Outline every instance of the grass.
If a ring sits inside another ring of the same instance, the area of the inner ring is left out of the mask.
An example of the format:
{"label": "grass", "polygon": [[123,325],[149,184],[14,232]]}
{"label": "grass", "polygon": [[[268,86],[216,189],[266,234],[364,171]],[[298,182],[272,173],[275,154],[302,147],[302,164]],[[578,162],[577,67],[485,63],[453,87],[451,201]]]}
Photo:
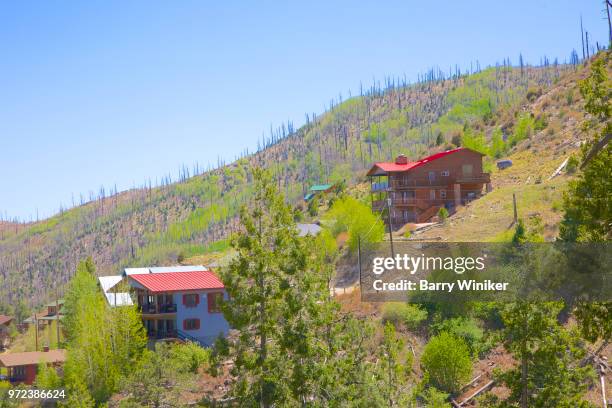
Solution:
{"label": "grass", "polygon": [[[493,168],[491,177],[494,190],[464,207],[448,219],[446,224],[425,232],[420,238],[442,237],[448,241],[459,241],[486,242],[504,239],[513,220],[513,193],[516,193],[518,216],[525,219],[536,216],[541,218],[545,228],[545,238],[551,239],[556,233],[558,224],[563,214],[559,209],[563,194],[571,177],[563,174],[551,180],[547,180],[562,161],[578,148],[556,152],[554,148],[558,142],[554,139],[543,144],[539,141],[527,140],[521,144],[521,150],[508,156],[513,162],[512,167],[501,171]],[[535,150],[527,147],[529,144],[538,145],[539,149]]]}

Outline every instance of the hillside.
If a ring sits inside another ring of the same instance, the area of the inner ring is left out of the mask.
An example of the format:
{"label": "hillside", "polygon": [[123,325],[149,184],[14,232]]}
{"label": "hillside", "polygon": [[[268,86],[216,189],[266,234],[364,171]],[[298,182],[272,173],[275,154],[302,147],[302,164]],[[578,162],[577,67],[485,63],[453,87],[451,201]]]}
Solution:
{"label": "hillside", "polygon": [[[116,273],[122,266],[168,263],[187,257],[225,248],[227,235],[237,227],[236,217],[239,207],[248,202],[251,191],[249,166],[269,167],[288,199],[297,204],[310,184],[344,180],[349,184],[363,181],[363,175],[372,162],[391,158],[401,151],[414,160],[434,149],[442,149],[454,142],[478,147],[501,135],[509,146],[517,145],[509,152],[515,163],[512,169],[493,174],[494,192],[460,212],[443,227],[430,230],[427,234],[454,239],[492,238],[502,232],[508,211],[508,194],[519,186],[519,208],[539,212],[534,202],[541,203],[540,192],[550,199],[548,209],[557,200],[566,178],[555,179],[552,183],[537,183],[539,175],[543,181],[571,151],[580,137],[578,129],[583,116],[575,80],[584,74],[584,67],[557,64],[540,67],[511,67],[504,64],[468,75],[455,74],[445,79],[441,73],[431,72],[424,81],[414,84],[390,77],[383,88],[378,84],[345,101],[336,101],[322,115],[308,115],[306,125],[294,131],[290,124],[272,132],[269,138],[262,141],[260,150],[233,163],[190,177],[187,171],[179,183],[164,179],[160,184],[108,195],[103,191],[93,200],[43,221],[0,229],[0,303],[12,304],[18,299],[40,304],[49,297],[49,289],[67,282],[79,260],[91,254],[100,273]],[[546,225],[553,233],[558,216],[546,210]],[[489,231],[484,225],[496,225]],[[504,214],[500,218],[495,209]]]}

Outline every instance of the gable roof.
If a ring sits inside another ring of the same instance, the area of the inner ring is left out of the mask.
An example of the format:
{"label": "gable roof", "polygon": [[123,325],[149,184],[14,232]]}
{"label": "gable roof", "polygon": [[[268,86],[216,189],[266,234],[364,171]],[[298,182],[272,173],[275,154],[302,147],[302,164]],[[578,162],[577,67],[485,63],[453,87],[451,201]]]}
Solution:
{"label": "gable roof", "polygon": [[7,367],[11,367],[29,365],[36,365],[40,363],[58,363],[66,361],[66,350],[62,349],[56,349],[54,350],[50,350],[46,352],[42,351],[0,354],[0,366]]}
{"label": "gable roof", "polygon": [[212,289],[223,289],[224,285],[215,274],[210,271],[194,271],[192,272],[174,272],[160,273],[140,274],[130,275],[129,278],[151,292],[165,292],[188,291],[192,291]]}
{"label": "gable roof", "polygon": [[3,315],[0,314],[0,325],[8,325],[13,319],[13,318],[9,316]]}
{"label": "gable roof", "polygon": [[334,185],[331,184],[324,184],[320,185],[315,185],[311,186],[310,191],[325,191],[329,189]]}
{"label": "gable roof", "polygon": [[367,174],[368,176],[375,175],[381,171],[384,173],[393,172],[401,172],[411,170],[430,162],[464,150],[473,152],[482,155],[484,154],[471,149],[463,147],[458,148],[441,152],[431,155],[414,162],[409,162],[405,164],[400,164],[393,162],[378,162],[374,164]]}

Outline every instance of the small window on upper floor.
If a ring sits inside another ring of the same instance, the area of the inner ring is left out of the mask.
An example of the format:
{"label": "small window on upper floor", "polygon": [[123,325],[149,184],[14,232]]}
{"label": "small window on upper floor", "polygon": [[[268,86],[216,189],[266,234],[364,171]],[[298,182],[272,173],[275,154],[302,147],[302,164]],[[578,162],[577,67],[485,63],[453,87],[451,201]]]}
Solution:
{"label": "small window on upper floor", "polygon": [[211,313],[220,313],[221,311],[221,303],[223,300],[223,293],[221,292],[212,292],[207,294],[208,308],[208,312]]}
{"label": "small window on upper floor", "polygon": [[187,307],[196,307],[199,303],[199,295],[197,294],[187,294],[183,295],[183,304]]}
{"label": "small window on upper floor", "polygon": [[448,177],[450,174],[449,170],[445,170],[441,171],[441,176]]}

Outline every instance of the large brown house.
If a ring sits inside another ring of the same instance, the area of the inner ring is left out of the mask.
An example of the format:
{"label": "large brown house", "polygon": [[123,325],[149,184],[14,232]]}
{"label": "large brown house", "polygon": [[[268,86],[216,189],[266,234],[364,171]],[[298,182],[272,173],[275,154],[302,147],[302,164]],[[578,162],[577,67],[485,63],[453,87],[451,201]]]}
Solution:
{"label": "large brown house", "polygon": [[[441,207],[445,207],[451,214],[460,206],[480,196],[485,185],[490,190],[490,175],[483,172],[482,153],[463,147],[434,154],[412,163],[403,155],[398,156],[394,162],[376,162],[367,174],[371,181],[372,208],[375,212],[390,211],[391,228],[396,229],[410,222],[420,223],[428,221],[437,214]],[[386,223],[390,217],[384,216]]]}

